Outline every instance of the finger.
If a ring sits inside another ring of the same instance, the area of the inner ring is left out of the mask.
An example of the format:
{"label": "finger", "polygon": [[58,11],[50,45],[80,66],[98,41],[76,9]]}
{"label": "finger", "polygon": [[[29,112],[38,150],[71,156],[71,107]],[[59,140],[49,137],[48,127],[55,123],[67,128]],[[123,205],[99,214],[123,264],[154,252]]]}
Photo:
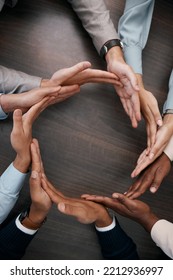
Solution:
{"label": "finger", "polygon": [[135,169],[132,171],[131,176],[133,178],[140,174],[141,171],[143,170],[155,160],[155,156],[153,159],[152,157],[152,161],[148,156],[144,159],[146,160],[137,165]]}
{"label": "finger", "polygon": [[125,194],[126,196],[130,198],[132,196],[130,195],[134,195],[133,194],[140,186],[142,181],[141,177],[137,179],[129,188]]}
{"label": "finger", "polygon": [[53,202],[56,204],[58,204],[60,202],[64,201],[64,198],[56,193],[51,187],[50,189],[50,185],[46,180],[45,181],[43,177],[41,180],[42,187],[44,190],[48,195],[52,201]]}
{"label": "finger", "polygon": [[[23,119],[25,124],[25,128],[26,130],[31,129],[33,124],[36,119],[40,114],[47,106],[49,104],[51,97],[44,97],[41,101],[32,106],[23,116]],[[53,98],[54,100],[54,97]]]}
{"label": "finger", "polygon": [[[60,84],[71,78],[77,74],[90,67],[91,67],[91,63],[87,61],[82,61],[84,62],[81,62],[71,67],[64,69],[62,69],[62,75],[63,76],[59,78],[59,80]],[[60,70],[61,71],[60,69],[59,74],[60,72],[61,74]]]}
{"label": "finger", "polygon": [[131,100],[132,105],[134,114],[137,121],[140,121],[141,119],[140,104],[140,102],[138,92],[134,92],[132,95]]}
{"label": "finger", "polygon": [[21,129],[23,132],[23,124],[22,115],[22,111],[20,109],[16,109],[13,114],[13,128],[12,132],[13,134],[16,133],[16,134],[21,132]]}
{"label": "finger", "polygon": [[79,85],[72,85],[68,86],[62,86],[59,93],[60,97],[64,97],[65,95],[73,93],[72,94],[75,92],[79,92],[80,90],[80,89]]}
{"label": "finger", "polygon": [[135,74],[134,74],[132,70],[127,68],[127,71],[126,69],[125,73],[127,77],[130,82],[131,86],[132,87],[134,91],[139,91],[139,87],[137,78]]}
{"label": "finger", "polygon": [[34,175],[36,171],[37,173],[41,172],[41,165],[40,156],[36,142],[36,140],[33,140],[35,141],[31,143],[31,153],[32,165],[32,169],[31,178],[33,178],[36,176]]}
{"label": "finger", "polygon": [[159,110],[157,101],[156,100],[156,105],[151,108],[149,108],[152,113],[153,116],[156,124],[157,125],[160,127],[163,125],[162,117]]}
{"label": "finger", "polygon": [[68,203],[70,202],[60,202],[57,207],[59,211],[67,215],[68,215],[78,218],[80,215],[80,207],[78,206],[73,205],[73,200],[72,202]]}
{"label": "finger", "polygon": [[155,173],[155,175],[152,183],[150,187],[150,191],[151,193],[155,193],[159,188],[165,176],[165,174],[163,174],[160,168],[158,168]]}
{"label": "finger", "polygon": [[132,200],[128,198],[124,195],[119,193],[114,193],[113,192],[112,197],[115,198],[124,206],[129,210],[131,211],[135,205],[134,200]]}

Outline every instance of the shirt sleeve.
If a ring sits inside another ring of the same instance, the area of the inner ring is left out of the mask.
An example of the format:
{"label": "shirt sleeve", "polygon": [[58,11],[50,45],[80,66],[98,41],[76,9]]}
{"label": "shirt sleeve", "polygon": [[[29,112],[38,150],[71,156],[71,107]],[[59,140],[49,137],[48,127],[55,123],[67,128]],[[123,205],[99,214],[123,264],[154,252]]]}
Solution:
{"label": "shirt sleeve", "polygon": [[164,151],[164,152],[168,157],[170,160],[171,161],[173,161],[173,136],[172,136],[169,142]]}
{"label": "shirt sleeve", "polygon": [[152,228],[151,232],[151,236],[156,245],[162,249],[164,253],[168,255],[169,257],[173,259],[173,237],[172,239],[173,233],[173,223],[170,222],[166,220],[160,220],[156,222]]}
{"label": "shirt sleeve", "polygon": [[23,226],[20,221],[19,218],[20,215],[16,218],[15,223],[17,228],[21,231],[26,234],[33,235],[38,231],[38,229],[36,230],[29,229]]}
{"label": "shirt sleeve", "polygon": [[126,0],[125,9],[123,14],[119,21],[119,27],[118,27],[120,38],[124,45],[124,54],[126,62],[132,67],[135,73],[142,74],[142,51],[146,44],[151,24],[152,17],[154,6],[155,0]]}
{"label": "shirt sleeve", "polygon": [[19,193],[22,187],[27,174],[22,173],[16,169],[13,165],[13,163],[10,164],[10,165],[5,171],[0,178],[0,223],[2,223],[6,218],[18,199]]}
{"label": "shirt sleeve", "polygon": [[112,39],[117,39],[118,35],[115,28],[113,23],[110,17],[110,13],[105,4],[103,0],[96,0],[92,1],[80,0],[81,1],[73,0],[68,0],[68,1],[72,6],[74,10],[77,14],[80,19],[81,20],[84,27],[91,37],[96,48],[99,54],[102,46],[108,41]]}
{"label": "shirt sleeve", "polygon": [[163,112],[164,114],[167,109],[173,109],[173,70],[172,70],[169,81],[169,88],[166,102],[165,103],[163,108]]}
{"label": "shirt sleeve", "polygon": [[22,72],[11,69],[5,67],[0,65],[0,92],[1,94],[14,93],[19,93],[31,90],[32,89],[40,86],[41,80],[41,78],[33,76],[31,76]]}
{"label": "shirt sleeve", "polygon": [[95,226],[97,231],[104,232],[111,230],[116,226],[116,221],[114,216],[113,215],[112,222],[109,226],[103,227],[99,227]]}

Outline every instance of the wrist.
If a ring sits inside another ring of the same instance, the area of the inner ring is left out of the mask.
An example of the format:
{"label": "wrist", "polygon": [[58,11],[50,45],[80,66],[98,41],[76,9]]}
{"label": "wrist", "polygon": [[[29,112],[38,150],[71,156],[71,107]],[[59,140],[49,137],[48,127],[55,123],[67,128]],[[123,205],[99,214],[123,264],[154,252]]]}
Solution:
{"label": "wrist", "polygon": [[51,81],[50,79],[42,79],[40,85],[41,88],[47,87],[51,87],[52,86]]}
{"label": "wrist", "polygon": [[31,160],[30,154],[23,156],[21,156],[17,154],[15,159],[13,163],[13,166],[22,173],[27,173],[30,166]]}
{"label": "wrist", "polygon": [[109,214],[105,208],[105,211],[101,213],[101,210],[99,214],[101,214],[97,219],[95,222],[95,226],[99,228],[105,227],[109,226],[112,222],[113,221],[111,216]]}
{"label": "wrist", "polygon": [[154,213],[150,213],[147,215],[144,214],[142,218],[139,222],[145,229],[147,232],[151,232],[151,230],[154,225],[159,219]]}
{"label": "wrist", "polygon": [[173,127],[173,114],[165,114],[163,118],[163,122],[164,124],[168,124],[168,123],[172,124]]}
{"label": "wrist", "polygon": [[139,87],[144,89],[143,77],[142,74],[139,74],[137,73],[135,74],[138,82]]}
{"label": "wrist", "polygon": [[31,218],[30,215],[30,209],[27,210],[20,215],[19,218],[20,223],[26,228],[32,230],[38,230],[43,224],[44,222],[45,224],[46,218],[40,222],[41,221],[36,221]]}
{"label": "wrist", "polygon": [[109,50],[105,56],[105,59],[107,63],[108,64],[112,62],[112,60],[120,61],[124,63],[125,63],[123,53],[121,47],[117,46],[112,47],[110,50]]}
{"label": "wrist", "polygon": [[30,209],[29,214],[28,212],[28,217],[33,223],[41,226],[45,221],[48,213],[48,210],[43,209],[45,208],[39,207],[38,207],[32,203]]}

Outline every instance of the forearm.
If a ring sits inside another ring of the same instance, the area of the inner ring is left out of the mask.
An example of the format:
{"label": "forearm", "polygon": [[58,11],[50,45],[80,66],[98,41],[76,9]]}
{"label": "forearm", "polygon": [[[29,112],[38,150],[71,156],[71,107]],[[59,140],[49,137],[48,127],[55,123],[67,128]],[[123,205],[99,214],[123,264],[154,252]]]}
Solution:
{"label": "forearm", "polygon": [[154,0],[136,0],[132,1],[130,0],[126,0],[126,3],[124,13],[120,19],[118,28],[120,37],[124,45],[124,53],[125,59],[128,65],[132,67],[135,73],[142,74],[142,51],[145,46],[147,41],[151,23],[154,6]]}
{"label": "forearm", "polygon": [[112,21],[110,17],[110,13],[105,4],[103,0],[88,1],[84,0],[79,1],[75,0],[68,0],[68,1],[72,6],[74,10],[77,14],[81,20],[84,27],[91,37],[96,48],[99,54],[102,46],[109,40],[118,38],[118,36]]}

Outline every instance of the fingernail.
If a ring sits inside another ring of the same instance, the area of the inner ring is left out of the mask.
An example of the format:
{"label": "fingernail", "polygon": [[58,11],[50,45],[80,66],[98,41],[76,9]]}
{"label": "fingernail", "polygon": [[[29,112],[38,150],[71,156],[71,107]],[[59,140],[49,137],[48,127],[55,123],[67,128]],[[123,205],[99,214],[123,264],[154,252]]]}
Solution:
{"label": "fingernail", "polygon": [[157,122],[158,126],[162,126],[163,123],[162,120],[158,120]]}
{"label": "fingernail", "polygon": [[63,203],[59,203],[58,205],[58,209],[63,212],[65,211],[65,204]]}
{"label": "fingernail", "polygon": [[112,194],[113,199],[114,198],[118,198],[119,197],[118,194],[114,193],[116,194]]}
{"label": "fingernail", "polygon": [[36,171],[32,171],[31,175],[32,179],[36,179],[38,176],[38,172]]}
{"label": "fingernail", "polygon": [[154,154],[154,153],[150,153],[149,156],[150,161],[152,158],[153,160]]}
{"label": "fingernail", "polygon": [[152,193],[155,193],[156,191],[156,187],[152,186],[150,189],[151,194]]}

